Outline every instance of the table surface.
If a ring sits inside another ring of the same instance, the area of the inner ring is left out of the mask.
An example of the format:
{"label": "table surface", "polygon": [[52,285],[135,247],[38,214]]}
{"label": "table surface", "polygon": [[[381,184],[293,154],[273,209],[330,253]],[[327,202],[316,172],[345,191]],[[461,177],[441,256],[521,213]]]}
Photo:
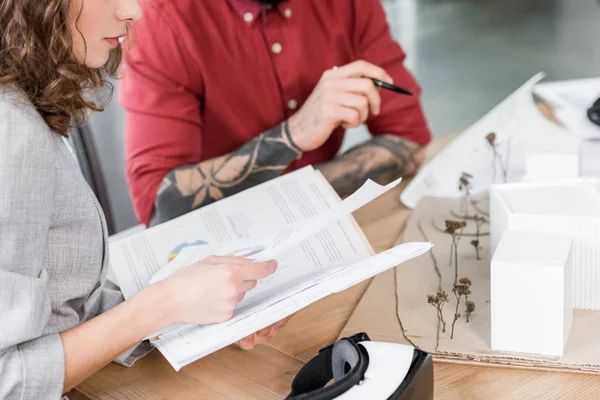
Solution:
{"label": "table surface", "polygon": [[[369,284],[368,280],[345,291],[328,297],[300,311],[281,332],[279,336],[266,345],[246,352],[235,346],[228,347],[175,372],[159,352],[155,351],[130,369],[110,364],[77,387],[69,396],[73,399],[215,399],[282,399],[287,395],[295,374],[320,348],[332,343],[336,340]],[[536,397],[547,399],[587,399],[594,388],[600,394],[600,377],[597,376],[435,363],[435,399],[520,399]],[[410,211],[399,202],[398,197],[406,182],[353,214],[377,253],[392,246],[402,231]],[[435,139],[428,149],[428,159],[439,152],[454,136],[446,136]],[[368,325],[362,329],[368,332]]]}

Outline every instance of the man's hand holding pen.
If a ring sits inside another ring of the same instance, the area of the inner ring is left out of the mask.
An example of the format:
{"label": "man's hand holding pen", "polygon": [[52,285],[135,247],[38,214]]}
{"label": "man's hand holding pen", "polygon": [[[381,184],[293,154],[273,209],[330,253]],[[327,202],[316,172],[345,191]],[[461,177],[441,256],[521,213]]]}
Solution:
{"label": "man's hand holding pen", "polygon": [[300,110],[289,119],[289,127],[292,138],[297,146],[304,151],[314,150],[325,143],[333,131],[340,126],[344,128],[354,128],[365,122],[370,114],[378,116],[381,105],[381,97],[377,88],[367,76],[375,78],[392,85],[393,80],[382,68],[364,61],[356,61],[342,67],[330,69],[324,72],[319,82]]}
{"label": "man's hand holding pen", "polygon": [[378,115],[381,107],[381,98],[377,87],[372,78],[391,85],[394,81],[382,68],[364,61],[356,61],[341,67],[328,70],[324,72],[319,82],[300,110],[289,119],[289,128],[291,136],[297,146],[304,151],[314,150],[324,144],[334,130],[340,126],[346,129],[356,127],[365,122],[370,115]]}

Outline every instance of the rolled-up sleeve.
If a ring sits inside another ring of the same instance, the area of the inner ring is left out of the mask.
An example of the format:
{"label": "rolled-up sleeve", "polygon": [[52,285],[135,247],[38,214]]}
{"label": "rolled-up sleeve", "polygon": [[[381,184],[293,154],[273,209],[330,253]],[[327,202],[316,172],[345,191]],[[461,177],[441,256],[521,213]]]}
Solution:
{"label": "rolled-up sleeve", "polygon": [[[109,280],[106,280],[103,289],[99,308],[97,313],[98,315],[108,311],[124,301],[123,295],[120,289],[116,284]],[[134,365],[138,360],[142,358],[154,349],[148,340],[144,340],[124,352],[112,361],[123,366],[130,367]]]}
{"label": "rolled-up sleeve", "polygon": [[43,335],[52,311],[48,288],[50,277],[45,267],[46,244],[54,205],[54,164],[48,147],[59,144],[36,118],[15,107],[7,106],[0,92],[0,199],[0,399],[61,398],[64,381],[64,351],[59,334]]}

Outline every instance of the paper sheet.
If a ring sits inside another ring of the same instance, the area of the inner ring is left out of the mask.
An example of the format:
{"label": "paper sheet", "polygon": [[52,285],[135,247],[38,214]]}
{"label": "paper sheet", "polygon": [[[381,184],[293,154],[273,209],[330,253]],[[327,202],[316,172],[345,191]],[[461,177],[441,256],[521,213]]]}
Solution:
{"label": "paper sheet", "polygon": [[[290,227],[287,231],[299,232],[295,235],[290,233],[287,237],[294,241],[296,245],[282,247],[281,251],[270,251],[269,259],[277,259],[278,267],[274,274],[260,281],[256,287],[248,293],[238,307],[242,307],[255,299],[260,299],[276,293],[282,287],[290,283],[301,280],[303,276],[314,274],[325,268],[335,268],[370,256],[369,247],[364,243],[361,235],[354,228],[351,221],[346,218],[318,231],[307,239],[300,236],[309,229],[303,223],[304,229],[294,230],[295,226]],[[250,249],[263,247],[259,243],[265,243],[266,250],[278,248],[276,243],[281,242],[280,237],[289,233],[278,231],[263,236],[259,239],[247,239],[237,244],[213,245],[208,245],[197,250],[184,261],[179,263],[175,262],[171,263],[162,269],[151,279],[150,283],[157,282],[167,277],[176,270],[212,255],[222,255],[231,254],[230,250],[241,246]],[[299,241],[294,240],[294,236],[300,237]]]}
{"label": "paper sheet", "polygon": [[414,208],[424,196],[453,197],[460,196],[458,180],[463,171],[473,175],[471,193],[475,195],[488,189],[491,183],[503,182],[502,169],[495,160],[490,146],[484,139],[489,132],[496,132],[499,154],[505,161],[508,156],[508,169],[507,178],[508,182],[518,181],[524,176],[526,154],[533,150],[541,152],[579,153],[581,140],[545,118],[535,105],[532,96],[533,87],[545,74],[538,73],[481,119],[454,140],[435,158],[423,168],[402,193],[400,199],[407,207]]}
{"label": "paper sheet", "polygon": [[[361,235],[353,228],[351,220],[345,219],[351,213],[398,185],[402,179],[400,178],[390,184],[383,186],[369,180],[354,193],[340,203],[334,206],[329,210],[311,218],[256,237],[214,245],[209,245],[188,249],[190,252],[183,252],[174,260],[153,276],[150,283],[162,280],[178,269],[212,255],[220,255],[239,254],[239,249],[260,251],[255,255],[247,256],[260,262],[276,259],[281,262],[292,257],[287,251],[296,247],[296,252],[293,256],[298,257],[296,263],[317,268],[321,266],[336,267],[343,260],[342,255],[352,254],[361,258],[365,257],[369,254],[359,251],[363,241]],[[287,256],[282,259],[284,252]],[[302,246],[298,245],[305,241]],[[297,251],[302,248],[302,252]]]}
{"label": "paper sheet", "polygon": [[[181,252],[196,249],[206,244],[217,245],[221,243],[232,242],[265,233],[318,215],[332,208],[339,203],[339,198],[332,194],[330,187],[318,172],[311,167],[307,167],[265,183],[192,212],[184,216],[134,235],[110,243],[110,257],[111,267],[126,299],[131,297],[149,283],[151,277]],[[249,253],[241,251],[234,254],[245,255]]]}
{"label": "paper sheet", "polygon": [[430,243],[406,243],[379,254],[343,267],[326,269],[299,284],[292,286],[269,299],[249,306],[235,314],[233,319],[226,323],[207,326],[187,326],[163,335],[153,343],[177,371],[192,362],[241,339],[292,314],[314,302],[331,294],[337,292],[422,254],[432,248]]}
{"label": "paper sheet", "polygon": [[[278,260],[278,267],[275,273],[265,279],[261,279],[255,288],[247,293],[243,300],[236,306],[236,311],[242,312],[249,307],[254,307],[268,299],[286,292],[291,287],[295,287],[302,282],[311,285],[311,276],[320,275],[324,271],[347,265],[370,256],[372,251],[359,230],[356,229],[352,218],[349,214],[398,185],[402,179],[398,179],[390,184],[383,186],[369,180],[353,194],[327,211],[307,220],[256,237],[218,244],[206,245],[182,251],[174,260],[160,270],[151,278],[149,283],[154,283],[164,279],[179,269],[212,255],[224,255],[235,254],[239,249],[256,250],[261,252],[248,256],[258,261],[274,259]],[[174,327],[168,327],[149,336],[151,338],[170,331]]]}
{"label": "paper sheet", "polygon": [[552,105],[554,114],[559,121],[566,127],[568,131],[585,139],[600,139],[600,127],[592,123],[587,116],[587,110],[600,96],[600,78],[591,78],[587,79],[569,80],[553,82],[546,82],[537,84],[533,92]]}

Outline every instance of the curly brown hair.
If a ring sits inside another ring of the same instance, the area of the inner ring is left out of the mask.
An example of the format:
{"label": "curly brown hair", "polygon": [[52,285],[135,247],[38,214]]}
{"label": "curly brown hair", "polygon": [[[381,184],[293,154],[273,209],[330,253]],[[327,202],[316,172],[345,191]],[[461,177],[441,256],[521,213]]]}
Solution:
{"label": "curly brown hair", "polygon": [[105,105],[89,99],[89,91],[108,86],[112,95],[112,86],[102,77],[107,76],[115,77],[122,57],[121,47],[112,50],[108,61],[102,68],[94,69],[77,62],[73,51],[73,33],[70,28],[69,13],[69,0],[0,0],[0,85],[14,86],[23,91],[51,129],[66,137],[73,121],[79,124],[83,122],[88,111],[101,111]]}

